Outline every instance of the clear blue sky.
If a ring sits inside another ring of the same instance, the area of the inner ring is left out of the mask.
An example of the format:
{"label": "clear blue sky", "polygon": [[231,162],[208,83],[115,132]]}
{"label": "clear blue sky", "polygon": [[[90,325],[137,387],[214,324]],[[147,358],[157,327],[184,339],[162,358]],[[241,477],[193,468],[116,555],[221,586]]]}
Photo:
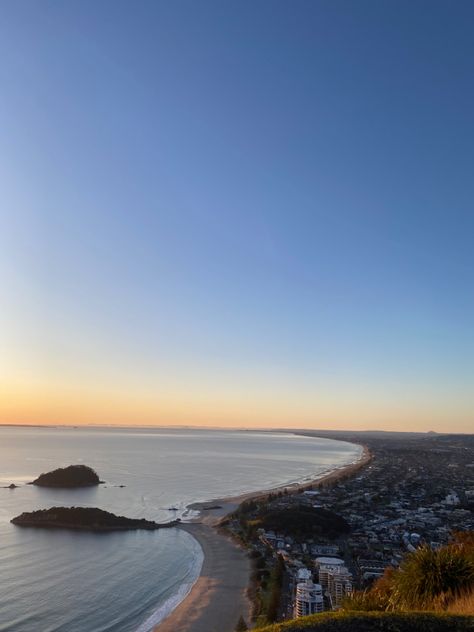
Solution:
{"label": "clear blue sky", "polygon": [[334,0],[288,1],[22,1],[0,5],[0,169],[1,195],[0,253],[2,373],[13,394],[0,396],[0,421],[183,423],[459,430],[474,430],[474,37],[474,4],[469,1]]}

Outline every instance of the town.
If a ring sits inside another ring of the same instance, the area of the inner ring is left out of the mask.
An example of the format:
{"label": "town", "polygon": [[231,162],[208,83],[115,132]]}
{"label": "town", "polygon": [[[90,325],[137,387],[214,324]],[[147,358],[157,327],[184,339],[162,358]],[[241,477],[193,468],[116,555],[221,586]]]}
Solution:
{"label": "town", "polygon": [[474,437],[470,435],[454,435],[387,433],[314,433],[314,435],[361,443],[370,451],[371,460],[352,476],[314,484],[300,491],[285,490],[243,504],[227,523],[227,528],[250,548],[256,563],[254,575],[255,624],[288,619],[340,608],[343,600],[357,590],[367,588],[390,567],[396,568],[406,554],[425,544],[435,549],[447,543],[454,532],[474,530]]}

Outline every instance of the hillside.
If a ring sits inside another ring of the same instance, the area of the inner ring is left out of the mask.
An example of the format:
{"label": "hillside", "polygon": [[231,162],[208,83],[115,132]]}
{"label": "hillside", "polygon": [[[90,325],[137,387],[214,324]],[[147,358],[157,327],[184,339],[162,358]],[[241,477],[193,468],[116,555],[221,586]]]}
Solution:
{"label": "hillside", "polygon": [[289,511],[286,509],[261,509],[257,517],[260,526],[267,530],[272,530],[276,532],[290,533],[297,538],[324,537],[335,538],[350,531],[350,527],[344,518],[325,508],[316,508],[308,506],[298,506]]}
{"label": "hillside", "polygon": [[474,616],[452,615],[441,613],[421,613],[349,612],[337,612],[320,614],[271,625],[259,629],[259,632],[474,632]]}

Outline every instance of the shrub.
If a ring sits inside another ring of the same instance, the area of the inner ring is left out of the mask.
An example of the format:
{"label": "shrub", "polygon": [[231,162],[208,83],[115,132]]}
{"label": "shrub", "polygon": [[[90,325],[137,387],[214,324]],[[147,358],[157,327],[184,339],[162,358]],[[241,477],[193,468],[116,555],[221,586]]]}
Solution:
{"label": "shrub", "polygon": [[244,632],[248,630],[248,627],[242,615],[241,615],[239,619],[235,628],[235,632]]}
{"label": "shrub", "polygon": [[449,603],[474,586],[474,557],[470,548],[460,544],[454,544],[434,550],[428,547],[423,547],[408,555],[398,571],[392,575],[392,592],[390,598],[390,604],[393,609],[442,609],[447,607]]}
{"label": "shrub", "polygon": [[429,610],[440,611],[448,609],[450,605],[463,598],[463,604],[459,603],[457,612],[471,612],[467,609],[472,606],[472,599],[469,595],[474,589],[474,546],[472,542],[472,534],[467,533],[455,539],[453,543],[434,551],[428,547],[423,547],[408,555],[398,570],[388,570],[381,579],[377,581],[369,591],[357,592],[342,605],[345,610],[369,611],[398,610]]}

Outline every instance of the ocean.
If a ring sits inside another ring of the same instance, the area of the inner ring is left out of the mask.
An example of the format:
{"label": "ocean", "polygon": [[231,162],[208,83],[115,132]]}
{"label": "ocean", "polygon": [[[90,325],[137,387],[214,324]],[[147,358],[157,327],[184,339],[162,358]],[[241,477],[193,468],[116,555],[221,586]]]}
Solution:
{"label": "ocean", "polygon": [[[28,428],[0,426],[0,485],[17,484],[17,490],[0,489],[0,632],[148,632],[182,600],[198,577],[202,563],[202,552],[199,545],[189,534],[178,529],[108,533],[99,534],[58,530],[23,529],[10,524],[10,519],[22,512],[54,506],[95,506],[121,515],[165,521],[178,517],[185,520],[193,515],[186,507],[193,503],[307,480],[357,460],[362,452],[360,446],[338,441],[282,433],[239,431],[103,428]],[[46,489],[25,484],[43,472],[76,463],[84,463],[94,468],[105,485],[79,490]]]}

